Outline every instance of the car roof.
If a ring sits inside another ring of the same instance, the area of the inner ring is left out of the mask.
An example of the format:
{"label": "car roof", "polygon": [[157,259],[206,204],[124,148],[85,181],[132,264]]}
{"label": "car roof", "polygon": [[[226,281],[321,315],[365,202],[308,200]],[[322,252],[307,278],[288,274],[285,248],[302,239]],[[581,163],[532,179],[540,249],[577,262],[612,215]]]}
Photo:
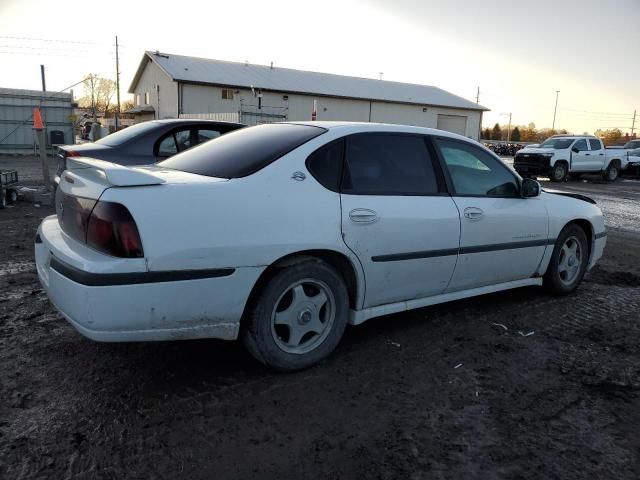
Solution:
{"label": "car roof", "polygon": [[446,131],[437,129],[424,127],[407,125],[378,123],[362,122],[332,121],[308,121],[306,122],[282,122],[286,123],[320,127],[329,130],[344,130],[350,133],[382,132],[409,133],[447,137],[475,142],[472,138]]}
{"label": "car roof", "polygon": [[190,124],[188,123],[197,124],[223,125],[234,126],[246,126],[246,124],[235,122],[221,121],[205,119],[194,119],[183,118],[179,119],[167,119],[149,120],[149,122],[160,124]]}

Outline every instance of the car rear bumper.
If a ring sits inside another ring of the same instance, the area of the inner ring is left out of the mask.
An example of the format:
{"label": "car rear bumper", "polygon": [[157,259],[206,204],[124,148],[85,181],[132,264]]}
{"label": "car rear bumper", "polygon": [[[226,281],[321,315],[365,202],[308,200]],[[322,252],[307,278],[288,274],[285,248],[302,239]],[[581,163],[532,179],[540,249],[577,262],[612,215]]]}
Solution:
{"label": "car rear bumper", "polygon": [[[47,217],[39,227],[35,245],[36,265],[40,281],[53,304],[74,327],[85,336],[97,341],[115,342],[167,340],[205,338],[237,339],[240,321],[249,294],[263,268],[252,267],[163,272],[150,272],[140,267],[139,259],[127,260],[102,255],[69,238],[61,231],[56,217]],[[130,262],[128,271],[125,271],[126,262]]]}

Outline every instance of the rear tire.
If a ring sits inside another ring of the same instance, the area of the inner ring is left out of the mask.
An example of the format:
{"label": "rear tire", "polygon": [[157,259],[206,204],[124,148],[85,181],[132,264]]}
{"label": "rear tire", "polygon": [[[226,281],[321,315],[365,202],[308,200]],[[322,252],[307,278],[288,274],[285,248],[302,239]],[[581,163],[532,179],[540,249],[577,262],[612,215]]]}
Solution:
{"label": "rear tire", "polygon": [[563,162],[557,162],[553,167],[550,174],[550,180],[553,182],[560,182],[565,181],[566,177],[567,177],[568,171],[567,165]]}
{"label": "rear tire", "polygon": [[307,368],[323,360],[333,352],[343,335],[349,317],[349,300],[348,293],[344,280],[332,267],[319,260],[310,260],[280,270],[268,283],[259,295],[243,321],[242,339],[246,348],[258,361],[271,368],[282,371],[292,371]]}
{"label": "rear tire", "polygon": [[612,161],[607,168],[603,174],[603,178],[608,182],[615,182],[619,176],[620,172],[619,166],[618,165],[616,161]]}
{"label": "rear tire", "polygon": [[10,189],[11,190],[7,190],[6,196],[7,200],[7,204],[15,204],[17,201],[18,196],[16,190]]}
{"label": "rear tire", "polygon": [[568,224],[560,233],[556,241],[552,255],[544,277],[544,286],[554,294],[565,295],[574,291],[582,281],[588,265],[589,257],[589,249],[586,235],[583,229],[579,226],[575,224]]}
{"label": "rear tire", "polygon": [[0,209],[2,209],[6,208],[7,204],[7,192],[3,192],[0,188]]}

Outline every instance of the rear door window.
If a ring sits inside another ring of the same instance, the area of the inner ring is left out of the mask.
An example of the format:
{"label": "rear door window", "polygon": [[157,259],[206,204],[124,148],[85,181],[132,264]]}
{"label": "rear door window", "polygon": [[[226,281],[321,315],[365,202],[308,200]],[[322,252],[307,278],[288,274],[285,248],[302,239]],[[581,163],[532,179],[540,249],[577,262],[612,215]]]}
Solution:
{"label": "rear door window", "polygon": [[357,134],[347,138],[345,171],[342,186],[342,192],[347,194],[368,195],[433,195],[439,193],[438,180],[429,153],[425,137],[418,135],[388,134]]}
{"label": "rear door window", "polygon": [[589,139],[589,142],[591,150],[600,150],[602,147],[600,140],[596,139]]}
{"label": "rear door window", "polygon": [[326,188],[335,192],[339,192],[343,169],[344,145],[344,138],[322,147],[310,155],[306,163],[308,169],[316,180]]}
{"label": "rear door window", "polygon": [[176,154],[178,151],[174,135],[170,134],[162,139],[159,144],[158,149],[158,156],[163,157],[168,157]]}

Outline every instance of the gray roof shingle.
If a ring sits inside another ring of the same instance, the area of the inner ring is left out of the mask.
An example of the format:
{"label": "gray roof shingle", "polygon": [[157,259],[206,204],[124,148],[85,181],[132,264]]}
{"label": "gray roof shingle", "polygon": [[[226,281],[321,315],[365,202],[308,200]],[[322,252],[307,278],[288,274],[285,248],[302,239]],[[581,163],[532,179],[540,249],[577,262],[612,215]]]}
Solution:
{"label": "gray roof shingle", "polygon": [[155,62],[169,77],[176,81],[247,88],[254,87],[258,89],[273,91],[382,101],[486,111],[487,108],[433,86],[404,83],[315,72],[225,61],[147,51],[132,82],[129,92],[133,92],[148,60]]}

